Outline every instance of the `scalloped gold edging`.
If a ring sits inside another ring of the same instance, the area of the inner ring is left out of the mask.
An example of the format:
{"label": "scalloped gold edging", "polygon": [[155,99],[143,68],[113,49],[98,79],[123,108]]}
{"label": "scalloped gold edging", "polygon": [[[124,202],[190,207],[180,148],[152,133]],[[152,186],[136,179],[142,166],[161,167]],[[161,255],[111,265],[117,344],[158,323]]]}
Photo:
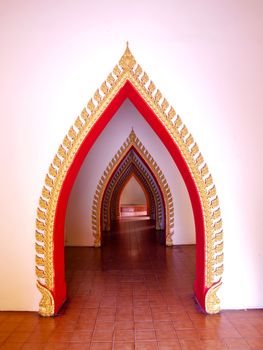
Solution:
{"label": "scalloped gold edging", "polygon": [[[104,193],[109,180],[120,165],[125,156],[133,146],[139,155],[151,170],[155,177],[164,197],[165,207],[165,214],[166,222],[165,227],[166,243],[167,247],[173,244],[172,240],[174,220],[174,209],[172,195],[168,184],[163,173],[153,158],[138,138],[133,129],[128,137],[109,163],[99,181],[94,196],[92,210],[92,227],[94,239],[94,247],[100,247],[101,243],[101,207]],[[135,159],[132,161],[137,164]]]}
{"label": "scalloped gold edging", "polygon": [[59,195],[66,175],[80,146],[92,127],[128,79],[161,122],[176,144],[187,164],[199,193],[203,213],[205,229],[205,284],[208,288],[220,280],[223,270],[223,259],[217,259],[223,250],[223,236],[221,216],[218,198],[212,177],[200,151],[192,136],[174,109],[167,101],[139,65],[127,46],[125,51],[119,62],[114,68],[107,79],[95,93],[69,130],[58,150],[49,168],[42,191],[37,212],[36,226],[37,256],[41,258],[36,260],[36,273],[39,283],[45,286],[50,292],[54,287],[53,246],[53,239],[54,221]]}

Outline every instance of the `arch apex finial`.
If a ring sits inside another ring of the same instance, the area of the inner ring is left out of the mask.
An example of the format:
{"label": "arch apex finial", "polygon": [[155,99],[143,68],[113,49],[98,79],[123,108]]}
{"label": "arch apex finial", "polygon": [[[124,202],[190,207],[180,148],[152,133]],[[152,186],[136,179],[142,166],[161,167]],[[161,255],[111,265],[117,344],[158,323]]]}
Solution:
{"label": "arch apex finial", "polygon": [[130,133],[129,138],[131,141],[134,141],[136,137],[136,135],[134,131],[133,126],[132,129]]}
{"label": "arch apex finial", "polygon": [[135,65],[136,63],[136,61],[134,57],[129,48],[129,43],[127,40],[126,44],[126,48],[124,53],[121,58],[119,62],[120,65],[124,71],[131,71]]}

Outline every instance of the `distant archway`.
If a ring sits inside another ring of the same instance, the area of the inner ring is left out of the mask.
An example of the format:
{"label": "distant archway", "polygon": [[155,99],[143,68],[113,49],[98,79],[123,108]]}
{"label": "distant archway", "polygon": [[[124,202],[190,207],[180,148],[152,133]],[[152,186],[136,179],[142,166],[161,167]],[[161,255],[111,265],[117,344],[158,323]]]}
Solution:
{"label": "distant archway", "polygon": [[110,206],[112,194],[115,188],[115,184],[119,182],[122,178],[122,174],[126,175],[125,170],[129,168],[130,165],[134,165],[141,173],[143,178],[151,184],[157,204],[161,203],[157,213],[158,227],[165,228],[165,237],[166,245],[170,246],[172,243],[174,212],[173,205],[173,201],[169,186],[161,170],[155,161],[143,145],[136,135],[134,131],[132,131],[129,136],[109,163],[98,183],[93,200],[92,221],[93,233],[95,240],[94,246],[101,246],[102,220],[102,211],[106,210],[107,225],[110,223]]}
{"label": "distant archway", "polygon": [[[117,220],[120,214],[120,197],[123,190],[132,177],[134,177],[140,185],[144,193],[146,200],[147,213],[151,218],[151,219],[155,220],[156,214],[156,208],[157,208],[155,199],[152,190],[149,185],[134,166],[130,165],[126,172],[122,176],[111,191],[110,197],[106,204],[103,203],[102,208],[103,212],[106,212],[109,219],[106,229],[104,225],[103,230],[110,230],[110,222]],[[105,217],[103,215],[103,220]]]}
{"label": "distant archway", "polygon": [[[151,204],[150,205],[149,193],[144,186],[140,179],[135,174],[131,174],[123,183],[116,195],[113,197],[111,202],[115,202],[115,220],[119,218],[120,220],[126,216],[132,216],[136,217],[141,216],[148,216],[149,212]],[[111,215],[111,221],[113,218]]]}
{"label": "distant archway", "polygon": [[[126,178],[128,176],[132,173],[136,174],[141,180],[148,191],[151,202],[151,209],[150,216],[156,220],[156,230],[164,229],[165,223],[165,208],[162,193],[157,181],[156,180],[150,169],[136,151],[132,147],[120,161],[118,166],[111,177],[109,182],[108,182],[103,195],[102,206],[102,230],[110,230],[110,215],[113,219],[116,219],[116,215],[117,209],[115,205],[118,200],[112,201],[114,197],[119,191],[119,187]],[[96,210],[97,206],[97,202],[96,199],[93,206],[94,210],[94,218],[97,218]],[[103,183],[105,176],[106,169],[103,175],[98,184]],[[121,147],[113,158],[114,160],[117,155],[121,153]],[[93,226],[96,227],[97,223],[93,221]],[[107,168],[109,169],[112,162],[112,159]],[[127,139],[130,142],[131,133]],[[100,186],[98,186],[97,192],[100,191]],[[172,200],[171,202],[171,212],[172,210]],[[155,169],[158,171],[159,167]],[[163,185],[166,185],[165,181]],[[170,195],[168,192],[169,197],[170,199]]]}
{"label": "distant archway", "polygon": [[[116,192],[115,196],[112,197],[111,204],[111,208],[113,208],[111,216],[111,220],[115,220],[122,217],[126,216],[124,209],[127,208],[133,212],[132,216],[142,216],[140,215],[148,216],[152,206],[154,206],[154,201],[151,201],[150,198],[151,194],[141,181],[139,177],[137,177],[136,173],[132,173],[125,180],[122,185]],[[127,197],[131,191],[129,189],[132,187],[137,195],[134,199],[132,197],[129,202],[126,197]],[[141,190],[141,195],[139,199],[139,193]],[[154,217],[151,218],[154,219]]]}
{"label": "distant archway", "polygon": [[221,276],[223,272],[223,237],[221,215],[216,189],[213,183],[213,179],[196,143],[181,119],[139,65],[127,46],[126,51],[107,79],[96,92],[68,132],[58,150],[49,168],[41,194],[36,222],[36,265],[37,285],[42,295],[39,311],[43,316],[50,316],[56,314],[66,299],[66,288],[64,268],[64,225],[67,204],[70,192],[81,165],[90,149],[104,128],[121,105],[125,99],[129,98],[166,147],[178,168],[186,185],[190,197],[194,215],[196,234],[196,276],[194,289],[196,297],[201,307],[208,313],[219,313],[220,303],[216,293],[221,284]]}

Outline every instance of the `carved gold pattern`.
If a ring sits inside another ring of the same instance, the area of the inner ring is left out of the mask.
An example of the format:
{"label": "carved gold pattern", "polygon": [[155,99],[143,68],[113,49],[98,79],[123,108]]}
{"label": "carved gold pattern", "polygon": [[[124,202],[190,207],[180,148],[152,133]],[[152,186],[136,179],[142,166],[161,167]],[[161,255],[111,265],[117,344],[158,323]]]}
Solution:
{"label": "carved gold pattern", "polygon": [[[201,170],[204,160],[193,138],[184,136],[180,132],[184,125],[179,115],[175,115],[172,119],[169,116],[169,103],[163,97],[159,90],[152,92],[152,88],[148,89],[148,76],[137,63],[127,44],[127,47],[117,66],[115,66],[112,78],[108,81],[103,83],[100,88],[82,111],[64,139],[63,144],[65,152],[58,152],[55,156],[50,166],[48,175],[53,180],[44,185],[39,203],[39,209],[45,212],[45,219],[37,215],[36,229],[36,240],[44,243],[44,252],[42,256],[44,260],[44,270],[41,282],[47,290],[52,291],[54,287],[53,248],[53,234],[55,214],[59,196],[63,182],[76,154],[84,139],[118,92],[124,85],[126,81],[130,82],[159,119],[168,132],[180,151],[188,167],[199,193],[203,213],[205,229],[205,284],[208,289],[221,279],[215,272],[216,267],[220,272],[220,266],[215,265],[215,251],[218,244],[220,244],[223,238],[222,229],[219,233],[214,224],[220,219],[214,219],[213,213],[219,208],[218,199],[211,175],[202,175]],[[41,308],[45,307],[46,310],[52,310],[49,304],[51,303],[50,298],[42,298],[41,304]],[[42,296],[45,292],[40,288]],[[98,92],[101,98],[98,102]],[[211,196],[210,191],[213,187],[213,192]]]}
{"label": "carved gold pattern", "polygon": [[[170,189],[164,175],[156,162],[138,138],[133,130],[109,163],[99,181],[94,196],[92,210],[92,224],[94,240],[94,246],[98,248],[101,244],[101,211],[103,196],[109,180],[120,165],[125,156],[129,151],[133,147],[151,170],[154,175],[163,195],[165,204],[165,212],[166,222],[165,227],[166,243],[167,247],[173,244],[172,240],[174,220],[174,210],[172,197]],[[133,160],[135,164],[139,165],[135,157]],[[147,177],[146,172],[143,176]]]}
{"label": "carved gold pattern", "polygon": [[54,315],[54,307],[55,307],[54,303],[54,299],[50,291],[45,287],[38,282],[37,281],[37,286],[42,295],[42,298],[39,305],[39,312],[41,316],[50,316]]}
{"label": "carved gold pattern", "polygon": [[216,294],[219,289],[221,286],[221,282],[219,282],[211,287],[208,291],[205,298],[206,312],[210,314],[214,314],[219,312],[220,310],[220,301]]}

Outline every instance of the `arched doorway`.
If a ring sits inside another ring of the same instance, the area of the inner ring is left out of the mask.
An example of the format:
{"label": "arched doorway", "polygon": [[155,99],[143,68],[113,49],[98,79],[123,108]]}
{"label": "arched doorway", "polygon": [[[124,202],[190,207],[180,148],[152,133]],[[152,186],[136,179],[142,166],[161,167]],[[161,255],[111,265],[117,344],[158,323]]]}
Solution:
{"label": "arched doorway", "polygon": [[40,306],[40,314],[50,316],[58,312],[66,298],[66,289],[64,271],[64,225],[66,208],[69,195],[76,176],[87,153],[103,129],[127,97],[131,101],[162,141],[166,147],[181,173],[189,193],[194,214],[196,233],[196,277],[194,291],[200,305],[207,313],[215,313],[219,311],[219,300],[215,294],[221,284],[221,277],[223,270],[223,240],[221,216],[218,199],[212,177],[196,143],[181,119],[156,87],[139,65],[127,47],[126,51],[107,79],[89,102],[68,132],[50,166],[40,198],[36,224],[36,272],[38,279],[37,285],[42,295]]}
{"label": "arched doorway", "polygon": [[[130,150],[120,163],[117,169],[106,187],[103,197],[102,208],[102,230],[110,230],[110,217],[115,220],[118,212],[118,199],[112,200],[119,195],[119,187],[131,174],[135,175],[140,180],[149,196],[150,212],[148,213],[151,218],[155,220],[157,230],[164,229],[165,219],[164,215],[165,211],[162,193],[156,181],[149,168],[145,164],[140,156],[135,154],[134,149],[131,148]],[[117,153],[108,165],[108,170],[111,163],[117,156],[120,151],[120,148]],[[131,139],[131,133],[128,139],[129,143]],[[100,192],[100,181],[98,185],[98,189]],[[96,200],[93,206],[96,209]],[[104,176],[99,180],[103,182]],[[172,211],[172,201],[170,207]],[[171,196],[168,192],[169,199]],[[166,185],[165,181],[163,185]],[[169,191],[169,186],[167,188]]]}
{"label": "arched doorway", "polygon": [[123,185],[119,190],[119,194],[115,201],[116,213],[120,219],[129,216],[137,217],[140,216],[147,216],[150,207],[148,193],[144,188],[140,180],[136,178],[136,176],[132,174],[126,181]]}
{"label": "arched doorway", "polygon": [[111,199],[117,184],[124,179],[122,175],[127,176],[133,169],[131,165],[136,168],[142,179],[146,180],[152,189],[155,202],[156,203],[157,229],[165,229],[166,245],[172,245],[173,225],[173,201],[169,186],[166,179],[158,165],[140,141],[133,130],[132,130],[129,136],[109,163],[104,171],[102,176],[98,183],[95,193],[93,203],[92,221],[93,233],[95,240],[94,246],[101,246],[101,226],[110,229],[110,217]]}
{"label": "arched doorway", "polygon": [[[150,200],[151,192],[147,191],[144,185],[136,175],[137,174],[131,174],[125,181],[120,188],[116,191],[117,193],[113,198],[115,199],[111,201],[111,206],[113,215],[115,212],[115,219],[122,218],[126,216],[145,216],[149,215],[151,209],[152,213],[153,212],[152,208],[154,207],[154,201]],[[111,220],[114,220],[114,216],[112,215]]]}

